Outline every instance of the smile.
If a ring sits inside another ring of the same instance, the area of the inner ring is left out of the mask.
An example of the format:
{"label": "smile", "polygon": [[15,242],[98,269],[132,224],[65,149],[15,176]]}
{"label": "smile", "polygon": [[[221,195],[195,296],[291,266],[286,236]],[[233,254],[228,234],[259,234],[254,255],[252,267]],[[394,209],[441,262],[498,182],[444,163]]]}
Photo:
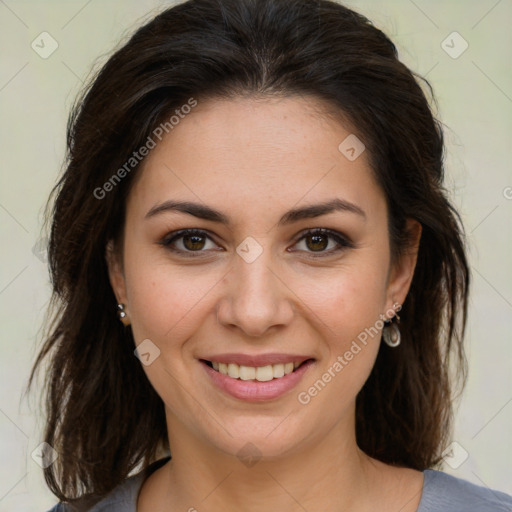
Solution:
{"label": "smile", "polygon": [[212,356],[208,359],[198,359],[212,384],[223,393],[240,400],[252,402],[258,402],[277,399],[288,393],[297,386],[307,372],[315,366],[316,360],[305,356],[297,356],[269,354],[262,356],[252,356],[225,354],[221,356]]}

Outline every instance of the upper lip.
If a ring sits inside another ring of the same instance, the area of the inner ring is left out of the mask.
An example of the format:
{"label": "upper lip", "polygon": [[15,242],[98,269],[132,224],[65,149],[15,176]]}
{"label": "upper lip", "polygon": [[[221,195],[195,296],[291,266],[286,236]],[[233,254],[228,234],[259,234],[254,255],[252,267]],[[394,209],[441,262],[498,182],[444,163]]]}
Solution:
{"label": "upper lip", "polygon": [[201,359],[212,362],[224,363],[228,364],[233,363],[244,366],[257,367],[278,364],[283,364],[291,362],[295,363],[297,362],[301,363],[309,359],[314,359],[310,356],[300,355],[296,354],[270,353],[258,355],[252,355],[236,353],[223,353],[225,354],[220,354],[202,357]]}

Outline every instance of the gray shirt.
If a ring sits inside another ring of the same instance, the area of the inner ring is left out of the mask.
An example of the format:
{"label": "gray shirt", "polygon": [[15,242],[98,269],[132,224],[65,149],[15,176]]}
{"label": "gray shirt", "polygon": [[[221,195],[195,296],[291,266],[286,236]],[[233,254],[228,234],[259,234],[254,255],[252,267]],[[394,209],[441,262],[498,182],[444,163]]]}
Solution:
{"label": "gray shirt", "polygon": [[[473,484],[465,480],[457,478],[436,470],[425,470],[422,496],[417,512],[512,512],[512,496],[495,490]],[[73,507],[63,504],[58,504],[48,512],[136,512],[136,507],[139,491],[145,479],[154,471],[167,462],[169,457],[155,462],[144,471],[128,478],[108,495],[99,501],[83,501],[83,505]]]}

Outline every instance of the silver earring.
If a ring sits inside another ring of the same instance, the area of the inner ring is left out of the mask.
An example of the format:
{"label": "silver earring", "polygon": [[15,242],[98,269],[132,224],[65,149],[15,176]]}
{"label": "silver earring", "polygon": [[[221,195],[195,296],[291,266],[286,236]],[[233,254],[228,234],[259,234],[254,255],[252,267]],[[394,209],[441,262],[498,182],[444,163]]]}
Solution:
{"label": "silver earring", "polygon": [[[384,342],[389,346],[394,348],[401,344],[401,336],[400,331],[397,324],[392,322],[392,318],[391,320],[385,321],[385,325],[383,329],[383,334],[382,334]],[[396,313],[395,315],[398,323],[400,319]]]}
{"label": "silver earring", "polygon": [[127,317],[127,313],[125,311],[125,305],[121,303],[117,304],[117,313],[118,317],[122,323],[126,326],[130,323]]}

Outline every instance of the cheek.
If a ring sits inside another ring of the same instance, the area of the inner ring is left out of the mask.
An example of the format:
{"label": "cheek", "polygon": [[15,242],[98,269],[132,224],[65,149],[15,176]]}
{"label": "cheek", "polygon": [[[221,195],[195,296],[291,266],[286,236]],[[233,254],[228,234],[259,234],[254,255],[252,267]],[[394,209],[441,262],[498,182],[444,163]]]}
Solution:
{"label": "cheek", "polygon": [[362,331],[373,326],[384,311],[386,300],[386,270],[383,265],[381,269],[378,262],[364,264],[354,263],[338,269],[333,269],[328,273],[323,270],[319,272],[310,274],[304,274],[295,282],[294,289],[308,310],[313,312],[326,338],[331,340],[330,347],[338,349],[343,349],[346,343],[357,336]]}
{"label": "cheek", "polygon": [[149,338],[168,351],[181,345],[174,340],[186,341],[197,328],[200,316],[205,314],[208,293],[213,289],[219,277],[214,271],[201,270],[196,266],[182,267],[174,266],[165,261],[155,259],[154,255],[133,253],[133,257],[125,262],[127,289],[127,294],[134,337],[137,342]]}
{"label": "cheek", "polygon": [[314,409],[318,408],[318,413],[327,414],[334,421],[337,415],[353,401],[371,372],[379,349],[383,323],[380,317],[384,312],[386,300],[386,282],[387,270],[385,258],[379,256],[380,250],[369,251],[359,259],[355,258],[343,266],[328,274],[321,272],[302,281],[298,293],[313,314],[309,313],[309,318],[316,318],[316,329],[324,340],[321,367],[314,380],[305,382],[302,389],[304,401],[310,400]]}
{"label": "cheek", "polygon": [[325,349],[320,367],[313,377],[305,380],[297,396],[298,402],[305,407],[309,418],[321,417],[324,425],[334,425],[345,412],[349,410],[372,370],[380,347],[381,331],[383,324],[379,315],[383,313],[385,277],[369,272],[365,275],[355,274],[340,274],[337,280],[330,279],[328,292],[318,284],[312,289],[304,289],[304,293],[310,293],[312,297],[313,310],[318,318],[317,328],[322,334]]}

